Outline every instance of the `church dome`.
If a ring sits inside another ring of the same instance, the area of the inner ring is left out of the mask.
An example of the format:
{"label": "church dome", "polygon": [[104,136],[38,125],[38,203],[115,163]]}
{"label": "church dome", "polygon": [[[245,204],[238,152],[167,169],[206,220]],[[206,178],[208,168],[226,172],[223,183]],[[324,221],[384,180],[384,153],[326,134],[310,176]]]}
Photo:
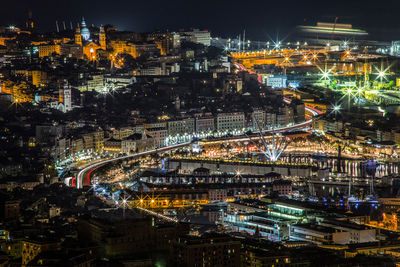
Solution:
{"label": "church dome", "polygon": [[88,41],[90,38],[90,32],[86,25],[84,18],[82,18],[81,29],[81,35],[83,40]]}

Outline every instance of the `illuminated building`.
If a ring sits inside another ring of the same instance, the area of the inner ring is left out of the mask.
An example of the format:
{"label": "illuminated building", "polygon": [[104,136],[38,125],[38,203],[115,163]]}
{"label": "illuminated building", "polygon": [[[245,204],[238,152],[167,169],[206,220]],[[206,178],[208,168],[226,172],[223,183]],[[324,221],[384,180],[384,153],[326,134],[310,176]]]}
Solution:
{"label": "illuminated building", "polygon": [[63,87],[59,89],[59,102],[57,108],[59,110],[65,113],[70,111],[72,110],[71,97],[71,89],[68,85],[64,85]]}
{"label": "illuminated building", "polygon": [[181,119],[183,120],[169,121],[168,124],[168,135],[172,136],[179,135],[177,134],[182,135],[186,134],[193,133],[195,129],[195,122],[193,118],[192,118]]}
{"label": "illuminated building", "polygon": [[266,118],[266,112],[263,110],[259,109],[255,109],[252,114],[252,117],[253,129],[258,129],[256,125],[256,121],[262,130],[263,128],[264,130]]}
{"label": "illuminated building", "polygon": [[99,131],[90,132],[88,133],[82,134],[83,143],[84,145],[84,149],[89,152],[98,152],[102,151],[105,145],[104,142],[104,132],[99,130]]}
{"label": "illuminated building", "polygon": [[109,139],[104,141],[104,151],[119,153],[121,152],[121,140],[117,140],[113,138]]}
{"label": "illuminated building", "polygon": [[197,29],[193,29],[192,31],[180,32],[177,33],[181,36],[181,40],[187,41],[195,43],[203,44],[205,46],[210,46],[211,44],[211,35],[209,31],[204,30],[204,31]]}
{"label": "illuminated building", "polygon": [[235,113],[220,113],[217,115],[216,122],[216,127],[218,131],[231,131],[235,130],[240,131],[244,129],[245,127],[245,116],[243,112],[237,112]]}
{"label": "illuminated building", "polygon": [[30,102],[34,101],[34,97],[33,92],[31,85],[26,82],[15,83],[11,81],[7,80],[2,82],[0,87],[1,93],[4,93],[9,94],[13,96],[13,102],[17,104],[20,103],[26,102]]}
{"label": "illuminated building", "polygon": [[103,26],[100,27],[99,38],[99,44],[101,48],[101,49],[106,50],[106,34]]}
{"label": "illuminated building", "polygon": [[96,50],[101,48],[99,46],[99,45],[93,42],[90,42],[90,43],[83,45],[83,54],[90,60],[96,60]]}
{"label": "illuminated building", "polygon": [[60,242],[49,241],[45,241],[37,240],[39,241],[34,241],[30,239],[31,240],[28,240],[22,241],[22,266],[27,266],[27,264],[31,261],[40,253],[46,251],[53,251],[59,249],[61,245]]}
{"label": "illuminated building", "polygon": [[340,132],[345,128],[344,125],[343,121],[337,120],[333,118],[332,119],[321,117],[313,117],[313,129],[317,130],[321,132]]}
{"label": "illuminated building", "polygon": [[258,232],[259,235],[265,237],[270,240],[279,242],[283,240],[298,241],[304,241],[316,244],[343,244],[367,243],[377,241],[376,230],[364,225],[353,222],[351,217],[347,218],[340,217],[336,218],[337,215],[327,212],[319,210],[318,207],[312,208],[308,208],[294,204],[280,202],[270,203],[271,199],[262,199],[262,201],[250,200],[243,200],[232,203],[228,203],[228,207],[224,222],[235,227],[241,231],[245,231],[251,234]]}
{"label": "illuminated building", "polygon": [[286,88],[287,86],[287,78],[286,76],[272,75],[271,75],[266,78],[267,82],[267,86],[274,88]]}
{"label": "illuminated building", "polygon": [[121,152],[123,153],[130,154],[134,152],[141,152],[151,148],[155,148],[155,140],[149,135],[145,133],[139,134],[141,133],[136,133],[121,141]]}
{"label": "illuminated building", "polygon": [[319,224],[299,224],[290,226],[290,240],[299,241],[306,241],[311,242],[317,244],[339,244],[362,243],[374,242],[377,241],[376,236],[376,229],[370,229],[364,226],[353,224],[347,224],[347,225],[336,223],[332,223],[328,222],[323,222]]}
{"label": "illuminated building", "polygon": [[113,74],[109,74],[104,77],[105,83],[105,84],[109,84],[113,86],[116,89],[120,88],[124,88],[132,84],[136,81],[136,78],[132,75],[123,75]]}
{"label": "illuminated building", "polygon": [[126,54],[130,55],[134,58],[138,57],[137,56],[136,47],[136,45],[132,43],[127,41],[123,41],[111,40],[109,43],[110,46],[115,54]]}
{"label": "illuminated building", "polygon": [[117,140],[121,140],[125,139],[131,135],[135,132],[133,128],[129,127],[125,127],[117,130],[113,130],[113,138]]}
{"label": "illuminated building", "polygon": [[224,202],[226,201],[228,196],[227,195],[227,190],[225,189],[209,189],[209,199],[210,203],[217,202]]}
{"label": "illuminated building", "polygon": [[166,127],[153,127],[151,128],[146,128],[146,132],[154,139],[156,147],[160,147],[164,146],[165,141],[168,135],[168,131]]}
{"label": "illuminated building", "polygon": [[5,46],[7,45],[7,41],[13,40],[17,37],[15,36],[8,37],[4,36],[0,36],[0,44],[1,46]]}
{"label": "illuminated building", "polygon": [[194,205],[205,205],[210,203],[208,189],[202,189],[180,188],[176,189],[172,188],[169,188],[165,190],[155,190],[148,193],[142,193],[132,196],[127,202],[133,207],[139,207],[149,209],[159,209],[174,208],[191,207]]}
{"label": "illuminated building", "polygon": [[82,139],[80,137],[79,139],[75,139],[71,140],[71,144],[70,148],[71,156],[75,156],[80,153],[84,150],[84,144]]}
{"label": "illuminated building", "polygon": [[266,117],[265,121],[266,125],[271,125],[273,126],[277,124],[277,114],[275,113],[270,112],[266,112],[266,116],[264,117]]}
{"label": "illuminated building", "polygon": [[87,91],[101,91],[103,88],[104,90],[104,76],[102,75],[93,75],[88,79],[87,80]]}
{"label": "illuminated building", "polygon": [[57,44],[48,44],[44,45],[40,45],[39,48],[39,58],[46,57],[50,56],[55,53],[56,54],[60,54],[61,52],[61,45]]}
{"label": "illuminated building", "polygon": [[158,48],[159,48],[161,55],[166,55],[172,52],[172,51],[180,46],[180,37],[178,34],[174,33],[162,33],[156,32],[154,33],[149,33],[147,36],[147,41],[151,41],[156,43]]}
{"label": "illuminated building", "polygon": [[114,54],[112,59],[116,61],[116,56],[120,54],[127,54],[133,57],[134,58],[136,58],[143,55],[151,55],[155,54],[158,55],[160,54],[160,50],[157,44],[151,44],[153,43],[148,44],[140,43],[134,43],[130,41],[120,40],[111,40],[109,43],[110,48],[112,48]]}
{"label": "illuminated building", "polygon": [[150,67],[138,69],[134,71],[134,75],[137,76],[157,76],[166,75],[166,74],[162,68],[163,67],[159,67],[155,66],[154,67]]}
{"label": "illuminated building", "polygon": [[196,117],[196,133],[209,132],[211,131],[212,133],[215,129],[215,126],[214,117],[212,117],[211,115],[209,116]]}
{"label": "illuminated building", "polygon": [[97,131],[93,133],[94,146],[94,150],[97,152],[103,151],[102,150],[104,146],[104,132],[102,131]]}
{"label": "illuminated building", "polygon": [[[390,55],[395,56],[399,56],[400,54],[400,41],[392,41],[392,44],[390,50]],[[397,83],[396,85],[398,86]]]}
{"label": "illuminated building", "polygon": [[47,73],[43,71],[39,70],[15,70],[15,74],[18,75],[23,75],[26,79],[26,80],[30,82],[37,87],[40,87],[46,85],[48,80],[47,79]]}
{"label": "illuminated building", "polygon": [[136,152],[136,140],[129,139],[121,141],[121,152],[124,153],[128,154],[132,154]]}
{"label": "illuminated building", "polygon": [[[236,88],[237,92],[242,92],[243,86],[243,81],[240,79],[239,78],[236,82]],[[230,64],[227,72],[230,72],[229,67],[230,69]]]}
{"label": "illuminated building", "polygon": [[82,46],[82,40],[81,29],[79,27],[76,29],[75,38],[75,43],[81,46]]}
{"label": "illuminated building", "polygon": [[99,39],[98,43],[93,41],[90,37],[91,37],[90,30],[86,27],[86,23],[84,19],[83,18],[81,24],[80,28],[76,28],[75,39],[75,43],[83,47],[83,53],[87,58],[89,60],[97,60],[98,55],[96,51],[102,49],[100,50],[106,51],[106,34],[103,26],[100,27],[99,38]]}

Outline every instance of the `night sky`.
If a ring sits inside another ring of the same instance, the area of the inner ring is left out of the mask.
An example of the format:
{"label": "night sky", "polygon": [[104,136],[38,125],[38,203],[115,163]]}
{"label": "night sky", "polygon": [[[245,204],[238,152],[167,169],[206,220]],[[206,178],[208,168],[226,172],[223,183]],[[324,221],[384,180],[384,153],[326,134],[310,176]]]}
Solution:
{"label": "night sky", "polygon": [[383,0],[379,1],[363,0],[338,0],[334,1],[320,0],[280,0],[271,1],[207,0],[198,1],[170,0],[157,1],[151,0],[99,0],[95,1],[89,0],[12,0],[3,1],[0,10],[0,24],[21,24],[26,18],[28,9],[32,10],[34,18],[40,31],[55,30],[55,20],[61,22],[65,19],[67,26],[71,20],[75,25],[83,15],[89,25],[112,24],[123,30],[130,30],[138,32],[166,29],[173,31],[183,28],[187,29],[191,27],[210,30],[217,35],[228,37],[236,36],[245,29],[247,36],[253,39],[266,40],[269,36],[276,38],[277,34],[284,36],[290,33],[294,26],[302,24],[313,25],[316,21],[333,22],[335,17],[339,17],[338,23],[349,23],[375,33],[374,37],[381,39],[400,39],[400,0]]}

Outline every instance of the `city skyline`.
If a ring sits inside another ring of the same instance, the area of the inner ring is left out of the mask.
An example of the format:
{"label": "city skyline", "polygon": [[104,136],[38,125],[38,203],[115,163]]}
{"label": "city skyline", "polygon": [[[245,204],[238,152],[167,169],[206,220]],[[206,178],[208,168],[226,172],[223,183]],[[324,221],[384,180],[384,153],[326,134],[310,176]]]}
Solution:
{"label": "city skyline", "polygon": [[223,267],[286,266],[400,266],[400,23],[397,19],[398,2],[392,4],[339,0],[329,3],[313,0],[280,2],[276,1],[230,2],[205,0],[201,2],[167,1],[31,1],[5,3],[0,13],[0,261],[2,266],[191,266]]}
{"label": "city skyline", "polygon": [[171,2],[150,1],[138,2],[128,2],[121,0],[114,1],[112,5],[106,0],[80,2],[76,0],[58,2],[56,7],[49,1],[35,1],[35,5],[30,1],[25,0],[17,2],[8,1],[0,12],[0,24],[23,24],[30,9],[33,13],[33,17],[37,24],[38,29],[43,32],[56,30],[56,19],[61,25],[64,20],[68,29],[72,21],[74,28],[84,16],[90,25],[112,24],[123,30],[139,32],[153,31],[158,29],[163,30],[176,31],[180,29],[197,28],[211,30],[214,34],[226,37],[234,37],[246,30],[246,34],[250,39],[261,40],[289,36],[297,25],[314,25],[317,21],[332,22],[338,17],[338,23],[346,23],[366,29],[379,39],[385,39],[387,33],[395,34],[400,38],[400,32],[396,29],[400,27],[400,23],[396,18],[396,10],[400,7],[400,3],[393,2],[389,5],[379,4],[373,1],[346,1],[340,0],[328,5],[317,0],[299,1],[287,0],[285,6],[275,1],[255,1],[245,5],[239,1],[221,1],[215,2],[209,1],[186,3],[185,1],[175,0]]}

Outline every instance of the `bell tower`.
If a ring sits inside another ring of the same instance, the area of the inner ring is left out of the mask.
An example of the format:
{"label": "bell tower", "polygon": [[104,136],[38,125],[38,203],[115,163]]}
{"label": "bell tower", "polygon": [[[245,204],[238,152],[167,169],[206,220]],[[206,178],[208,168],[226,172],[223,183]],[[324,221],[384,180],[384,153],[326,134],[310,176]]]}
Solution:
{"label": "bell tower", "polygon": [[103,26],[101,26],[100,29],[99,38],[99,42],[101,49],[106,50],[106,34]]}
{"label": "bell tower", "polygon": [[75,43],[81,46],[82,46],[82,40],[81,31],[79,27],[76,29],[75,38]]}
{"label": "bell tower", "polygon": [[63,86],[59,88],[59,110],[60,110],[65,113],[66,112],[68,112],[72,110],[71,95],[71,89],[69,85],[65,82]]}

